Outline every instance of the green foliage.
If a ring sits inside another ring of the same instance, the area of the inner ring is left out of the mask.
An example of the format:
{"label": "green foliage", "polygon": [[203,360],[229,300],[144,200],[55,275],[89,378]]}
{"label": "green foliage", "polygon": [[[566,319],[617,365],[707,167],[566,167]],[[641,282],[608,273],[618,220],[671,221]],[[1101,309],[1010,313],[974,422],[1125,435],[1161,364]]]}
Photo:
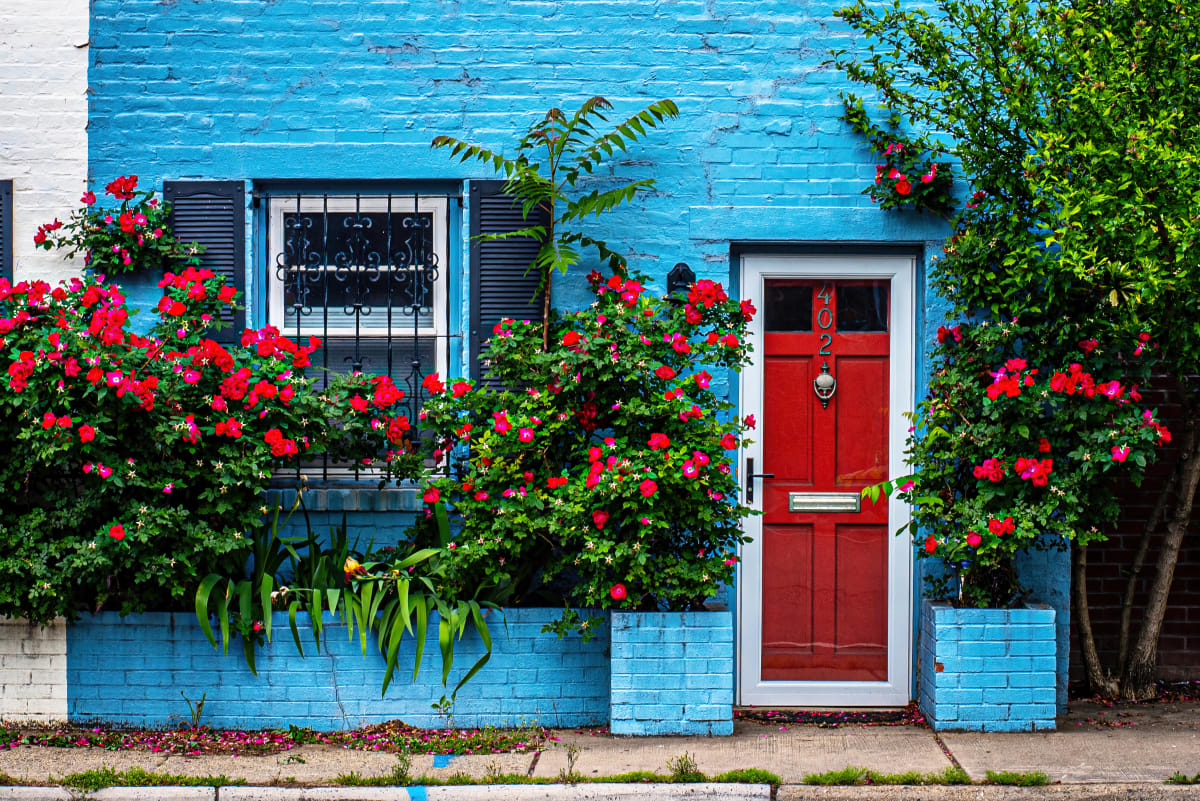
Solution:
{"label": "green foliage", "polygon": [[206,573],[239,574],[252,549],[246,533],[258,528],[269,511],[260,501],[273,470],[323,452],[338,460],[366,460],[395,475],[414,475],[420,464],[405,436],[409,421],[396,411],[403,394],[387,379],[359,375],[330,378],[324,388],[304,373],[320,343],[297,345],[271,328],[244,332],[239,345],[223,346],[208,337],[221,310],[236,302],[236,293],[210,271],[191,268],[164,276],[158,323],[147,338],[131,333],[120,288],[87,276],[53,288],[44,282],[0,283],[0,415],[10,422],[0,432],[0,613],[45,622],[62,615],[72,619],[83,609],[116,608],[123,613],[176,607]]}
{"label": "green foliage", "polygon": [[[400,549],[387,548],[373,554],[369,544],[365,552],[349,542],[345,521],[331,531],[328,544],[323,544],[309,524],[306,538],[283,538],[278,535],[292,514],[280,521],[277,509],[270,525],[257,528],[247,578],[237,579],[211,574],[200,583],[196,593],[196,613],[206,637],[215,648],[218,644],[209,620],[214,612],[219,623],[222,650],[227,654],[231,630],[241,635],[246,663],[255,672],[255,650],[271,640],[271,612],[277,608],[287,609],[289,627],[298,653],[304,655],[297,614],[306,611],[314,642],[319,650],[327,612],[345,624],[348,637],[358,636],[365,657],[370,639],[387,660],[381,694],[385,694],[393,679],[405,631],[416,639],[413,680],[418,676],[426,641],[428,622],[436,616],[442,664],[442,683],[446,686],[453,665],[454,644],[472,627],[484,643],[485,653],[469,668],[443,703],[452,710],[454,694],[486,664],[491,654],[491,637],[483,611],[497,606],[480,587],[471,596],[463,584],[448,590],[444,580],[446,562],[439,548],[420,548],[408,543]],[[445,511],[435,517],[438,540],[449,541]],[[278,583],[284,559],[290,559],[291,587]]]}
{"label": "green foliage", "polygon": [[[456,517],[453,540],[442,545],[448,587],[493,587],[515,605],[541,597],[571,607],[694,610],[732,579],[744,513],[728,454],[741,446],[746,424],[725,417],[734,407],[714,393],[706,367],[739,368],[748,357],[744,326],[754,310],[729,299],[718,284],[702,280],[692,287],[687,300],[678,303],[646,295],[638,281],[615,276],[605,281],[595,272],[590,279],[597,303],[552,320],[552,348],[542,352],[538,327],[507,319],[497,325],[488,351],[493,373],[510,389],[486,391],[465,380],[428,378],[424,428],[432,434],[436,458],[451,457],[454,474],[432,480],[424,499],[440,516],[443,502],[451,505]],[[568,612],[558,632],[575,624],[588,637],[592,621]]]}
{"label": "green foliage", "polygon": [[1188,383],[1200,372],[1200,249],[1196,248],[1200,224],[1200,159],[1197,155],[1200,22],[1175,0],[1130,1],[1060,0],[1034,5],[996,0],[939,0],[929,10],[858,2],[836,13],[866,37],[866,51],[835,53],[835,60],[848,76],[873,91],[886,115],[939,134],[948,153],[958,159],[974,190],[933,278],[937,290],[955,303],[955,313],[1004,320],[1017,316],[1028,325],[1084,324],[1090,336],[1124,346],[1145,330],[1161,345],[1154,356],[1168,371]]}
{"label": "green foliage", "polygon": [[712,781],[720,783],[767,784],[778,786],[782,784],[781,778],[772,772],[757,768],[746,768],[727,771],[713,777]]}
{"label": "green foliage", "polygon": [[969,776],[963,768],[955,765],[950,765],[945,767],[942,771],[929,773],[925,775],[925,784],[944,785],[967,785],[972,783]]}
{"label": "green foliage", "polygon": [[354,770],[346,774],[340,774],[333,779],[334,783],[341,786],[407,786],[411,780],[411,771],[412,759],[407,753],[397,754],[397,762],[389,773],[381,776],[373,777],[361,777]]}
{"label": "green foliage", "polygon": [[[1046,125],[1048,106],[1060,90],[1063,73],[1055,62],[1053,31],[1048,29],[1059,3],[1029,4],[1004,0],[938,0],[930,8],[871,4],[863,0],[834,12],[864,36],[865,49],[834,52],[835,63],[850,80],[871,88],[887,116],[936,134],[946,145],[934,147],[957,158],[976,189],[1028,211],[1035,200],[1019,167]],[[849,103],[861,108],[861,99],[848,93]],[[1013,223],[1018,230],[1023,221]]]}
{"label": "green foliage", "polygon": [[1165,784],[1182,785],[1195,785],[1200,784],[1200,773],[1190,777],[1184,773],[1177,771],[1173,773],[1173,775],[1164,781]]}
{"label": "green foliage", "polygon": [[140,270],[163,270],[177,264],[198,264],[197,256],[204,249],[195,243],[186,244],[178,241],[170,226],[171,207],[155,198],[152,190],[137,190],[137,176],[122,176],[107,185],[105,192],[121,203],[112,207],[98,205],[96,195],[88,190],[80,200],[83,206],[74,211],[66,224],[56,220],[39,226],[34,238],[35,245],[46,250],[65,249],[67,259],[83,253],[85,266],[91,274],[112,276]]}
{"label": "green foliage", "polygon": [[848,766],[839,770],[832,770],[821,773],[813,773],[805,774],[802,779],[803,784],[823,786],[852,785],[865,784],[866,768]]}
{"label": "green foliage", "polygon": [[180,694],[187,705],[189,712],[189,717],[188,721],[190,729],[196,729],[200,728],[200,722],[203,716],[203,711],[207,695],[205,691],[200,698],[194,702],[186,696],[181,689]]}
{"label": "green foliage", "polygon": [[224,775],[206,776],[190,776],[151,772],[137,766],[120,771],[107,767],[69,774],[52,780],[63,786],[86,792],[92,792],[108,787],[131,786],[173,786],[206,787],[241,786],[246,784],[245,779],[228,777]]}
{"label": "green foliage", "polygon": [[1079,79],[1070,81],[1052,107],[1056,123],[1039,131],[1038,146],[1028,153],[1024,165],[1032,192],[1038,198],[1047,220],[1041,243],[1054,251],[1053,269],[1071,282],[1073,295],[1102,308],[1111,328],[1128,336],[1150,330],[1159,346],[1156,355],[1166,370],[1184,382],[1187,411],[1194,412],[1197,374],[1200,366],[1200,86],[1200,21],[1191,5],[1165,0],[1146,2],[1077,2],[1059,10],[1055,20],[1060,68]]}
{"label": "green foliage", "polygon": [[699,770],[696,761],[686,750],[681,755],[667,760],[667,767],[670,772],[671,781],[679,783],[702,782],[707,778]]}
{"label": "green foliage", "polygon": [[[669,99],[655,102],[611,128],[600,129],[613,105],[603,97],[592,97],[571,115],[555,107],[529,126],[517,142],[513,157],[445,135],[434,137],[430,147],[449,149],[452,158],[481,161],[505,177],[505,191],[516,196],[526,221],[536,208],[544,214],[549,223],[537,222],[518,231],[483,236],[489,240],[528,236],[542,244],[531,267],[540,277],[540,290],[545,292],[545,309],[549,311],[551,278],[554,271],[565,273],[582,259],[581,249],[593,248],[612,271],[625,274],[625,258],[602,242],[582,232],[578,227],[590,217],[598,217],[654,188],[654,179],[646,178],[603,189],[611,181],[593,175],[595,169],[615,154],[624,152],[667,119],[679,116],[678,106]],[[548,318],[543,333],[543,348],[548,345]]]}
{"label": "green foliage", "polygon": [[813,774],[805,774],[802,780],[802,784],[825,786],[906,785],[911,786],[934,785],[965,785],[972,784],[970,778],[962,768],[950,765],[940,771],[925,773],[918,771],[909,771],[897,773],[886,773],[860,767],[850,766],[842,769]]}
{"label": "green foliage", "polygon": [[1049,776],[1044,771],[1030,771],[1026,772],[1010,771],[997,771],[987,770],[986,775],[986,784],[1003,785],[1025,787],[1046,786],[1049,782]]}

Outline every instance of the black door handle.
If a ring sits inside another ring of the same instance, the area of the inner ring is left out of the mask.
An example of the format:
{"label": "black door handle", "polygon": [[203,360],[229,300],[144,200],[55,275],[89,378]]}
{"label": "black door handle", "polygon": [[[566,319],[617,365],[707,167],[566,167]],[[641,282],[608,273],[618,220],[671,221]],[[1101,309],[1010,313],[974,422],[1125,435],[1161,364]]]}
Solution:
{"label": "black door handle", "polygon": [[754,458],[747,458],[744,490],[745,492],[745,502],[751,505],[754,501],[754,480],[757,478],[774,478],[774,473],[754,473]]}

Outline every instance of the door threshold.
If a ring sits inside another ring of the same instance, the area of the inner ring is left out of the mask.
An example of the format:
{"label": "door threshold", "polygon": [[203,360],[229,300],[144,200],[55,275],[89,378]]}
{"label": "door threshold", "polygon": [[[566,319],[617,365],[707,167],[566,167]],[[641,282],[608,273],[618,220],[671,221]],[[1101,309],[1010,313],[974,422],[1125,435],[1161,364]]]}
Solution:
{"label": "door threshold", "polygon": [[925,720],[915,700],[904,707],[853,708],[778,706],[738,706],[734,708],[734,719],[768,725],[795,726],[813,726],[827,728],[834,728],[842,726],[889,726],[924,725]]}

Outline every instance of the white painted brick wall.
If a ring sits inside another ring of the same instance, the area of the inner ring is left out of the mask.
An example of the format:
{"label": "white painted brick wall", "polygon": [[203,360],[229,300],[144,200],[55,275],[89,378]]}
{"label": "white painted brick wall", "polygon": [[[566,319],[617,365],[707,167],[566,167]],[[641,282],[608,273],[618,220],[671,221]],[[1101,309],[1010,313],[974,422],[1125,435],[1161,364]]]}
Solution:
{"label": "white painted brick wall", "polygon": [[23,620],[0,617],[0,720],[13,721],[30,721],[44,723],[67,720],[67,690],[66,623],[60,619],[43,628]]}
{"label": "white painted brick wall", "polygon": [[0,0],[0,179],[13,179],[14,273],[16,280],[42,279],[53,283],[82,269],[81,260],[67,261],[57,254],[35,248],[32,240],[39,224],[63,218],[76,206],[86,185],[87,155],[89,0],[39,0],[35,3],[18,0]]}

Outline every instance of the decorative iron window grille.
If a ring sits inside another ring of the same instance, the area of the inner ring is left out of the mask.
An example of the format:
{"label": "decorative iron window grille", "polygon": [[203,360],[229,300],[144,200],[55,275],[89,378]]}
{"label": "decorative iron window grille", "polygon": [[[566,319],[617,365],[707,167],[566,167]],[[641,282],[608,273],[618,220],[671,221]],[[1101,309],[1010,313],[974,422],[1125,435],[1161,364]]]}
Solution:
{"label": "decorative iron window grille", "polygon": [[[406,413],[415,429],[425,394],[421,381],[429,372],[445,372],[447,325],[446,282],[442,273],[448,258],[447,201],[445,197],[354,194],[264,194],[268,211],[267,236],[271,257],[269,266],[268,321],[301,343],[316,335],[324,343],[314,363],[321,383],[328,374],[356,372],[387,374],[405,393]],[[325,463],[319,469],[323,478],[343,476],[355,467]]]}

